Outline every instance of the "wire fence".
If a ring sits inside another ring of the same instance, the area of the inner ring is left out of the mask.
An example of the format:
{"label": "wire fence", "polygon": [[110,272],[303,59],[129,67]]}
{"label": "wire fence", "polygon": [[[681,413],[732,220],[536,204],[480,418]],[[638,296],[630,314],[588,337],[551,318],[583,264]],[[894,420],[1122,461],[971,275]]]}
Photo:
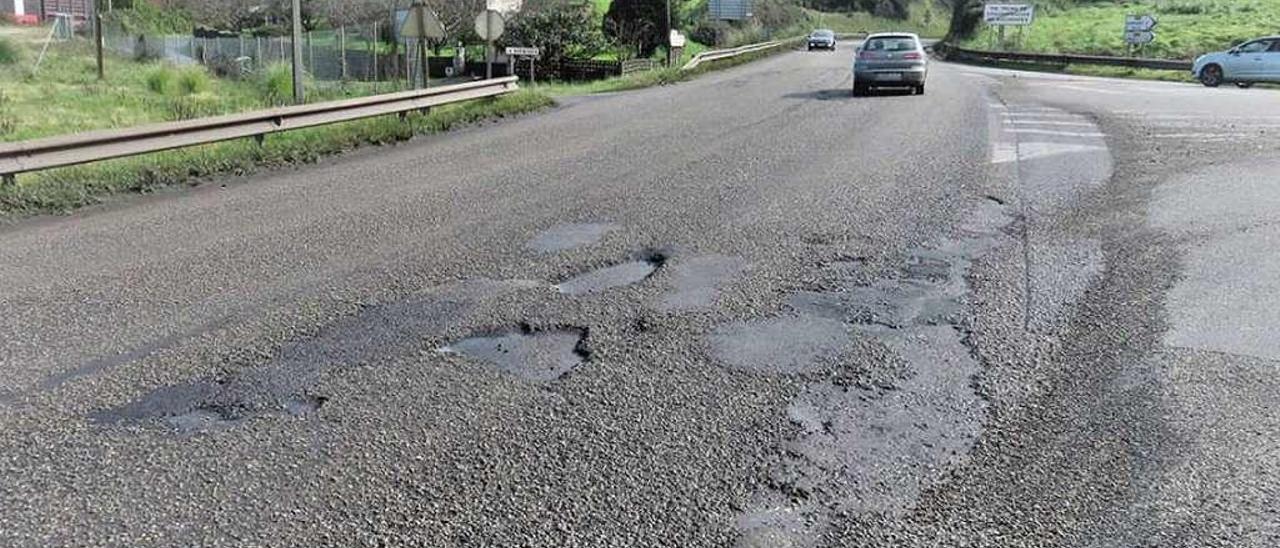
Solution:
{"label": "wire fence", "polygon": [[[105,48],[116,54],[138,60],[162,60],[178,64],[202,64],[221,77],[240,77],[253,74],[277,64],[292,64],[293,39],[286,36],[216,35],[156,35],[131,32],[117,25],[105,25],[103,32]],[[312,78],[319,81],[344,81],[424,83],[418,43],[412,39],[393,44],[376,38],[383,29],[379,23],[304,33],[301,51],[304,70]],[[428,79],[457,79],[484,75],[483,63],[460,56],[428,53]],[[494,67],[494,76],[510,74],[503,57]],[[429,52],[440,51],[433,44]]]}

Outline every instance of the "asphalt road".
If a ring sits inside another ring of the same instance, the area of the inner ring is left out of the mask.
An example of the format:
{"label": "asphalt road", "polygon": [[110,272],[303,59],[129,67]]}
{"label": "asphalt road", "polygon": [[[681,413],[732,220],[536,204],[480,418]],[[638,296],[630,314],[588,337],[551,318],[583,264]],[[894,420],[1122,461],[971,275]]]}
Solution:
{"label": "asphalt road", "polygon": [[936,64],[926,96],[849,97],[848,53],[789,53],[670,87],[572,99],[542,114],[349,155],[298,169],[212,183],[0,229],[0,546],[1273,546],[1280,542],[1280,385],[1272,373],[1280,358],[1280,263],[1277,259],[1280,103],[1275,92],[1039,75]]}

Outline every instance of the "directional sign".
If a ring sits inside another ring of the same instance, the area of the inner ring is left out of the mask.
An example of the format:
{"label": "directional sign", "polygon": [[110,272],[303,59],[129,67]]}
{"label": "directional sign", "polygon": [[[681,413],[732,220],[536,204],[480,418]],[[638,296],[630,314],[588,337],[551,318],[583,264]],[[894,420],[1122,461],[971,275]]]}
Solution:
{"label": "directional sign", "polygon": [[1125,37],[1126,43],[1133,45],[1145,45],[1153,42],[1155,38],[1155,33],[1148,31],[1134,31],[1130,32],[1126,32]]}
{"label": "directional sign", "polygon": [[540,57],[540,48],[534,47],[507,47],[505,50],[505,54],[512,57],[531,57],[536,58]]}
{"label": "directional sign", "polygon": [[509,14],[519,12],[522,6],[523,0],[486,0],[486,9],[496,11],[503,14]]}
{"label": "directional sign", "polygon": [[399,33],[400,38],[417,39],[425,38],[437,40],[444,39],[445,31],[436,14],[421,2],[416,2],[405,14]]}
{"label": "directional sign", "polygon": [[1035,6],[1030,4],[993,4],[984,5],[984,20],[988,25],[997,26],[1024,26],[1031,25],[1034,19]]}
{"label": "directional sign", "polygon": [[1127,33],[1131,33],[1150,32],[1158,25],[1158,21],[1153,16],[1149,15],[1138,16],[1136,15],[1130,15],[1126,17],[1126,24],[1125,29]]}
{"label": "directional sign", "polygon": [[504,32],[504,21],[502,16],[499,12],[491,10],[488,10],[478,15],[475,20],[475,31],[478,36],[485,41],[495,41]]}

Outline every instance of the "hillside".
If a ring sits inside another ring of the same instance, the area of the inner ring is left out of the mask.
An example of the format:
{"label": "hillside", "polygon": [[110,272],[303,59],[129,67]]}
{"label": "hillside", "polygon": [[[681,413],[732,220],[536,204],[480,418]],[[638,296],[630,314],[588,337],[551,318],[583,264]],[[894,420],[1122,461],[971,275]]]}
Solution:
{"label": "hillside", "polygon": [[[1010,33],[1009,40],[1011,47],[1020,51],[1120,55],[1128,53],[1123,37],[1124,18],[1130,14],[1151,14],[1157,18],[1156,40],[1141,51],[1142,56],[1178,59],[1190,59],[1207,52],[1222,50],[1253,37],[1274,34],[1280,29],[1280,0],[1144,0],[1123,2],[1105,1],[1057,0],[1049,2],[1040,2],[1035,23],[1023,31]],[[971,47],[989,48],[995,45],[994,32],[983,27],[979,21],[977,30],[961,42]],[[981,10],[981,2],[970,0],[972,9]],[[965,22],[957,20],[953,30],[963,26]]]}

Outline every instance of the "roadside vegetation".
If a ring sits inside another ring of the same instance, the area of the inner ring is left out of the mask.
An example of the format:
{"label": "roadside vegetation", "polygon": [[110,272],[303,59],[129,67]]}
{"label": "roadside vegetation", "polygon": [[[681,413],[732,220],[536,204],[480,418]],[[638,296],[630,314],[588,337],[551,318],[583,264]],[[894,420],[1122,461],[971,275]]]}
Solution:
{"label": "roadside vegetation", "polygon": [[[1276,33],[1280,15],[1280,2],[1273,0],[1141,0],[1121,2],[1104,2],[1080,0],[1052,0],[1038,2],[1035,24],[1023,30],[1009,29],[1007,40],[1010,49],[1021,51],[1125,56],[1134,53],[1124,42],[1123,33],[1125,17],[1132,14],[1152,14],[1159,20],[1154,42],[1138,50],[1135,54],[1146,57],[1176,59],[1192,59],[1207,52],[1220,51],[1252,38]],[[995,31],[981,24],[981,1],[968,0],[954,20],[951,33],[964,48],[989,49],[996,46]]]}

